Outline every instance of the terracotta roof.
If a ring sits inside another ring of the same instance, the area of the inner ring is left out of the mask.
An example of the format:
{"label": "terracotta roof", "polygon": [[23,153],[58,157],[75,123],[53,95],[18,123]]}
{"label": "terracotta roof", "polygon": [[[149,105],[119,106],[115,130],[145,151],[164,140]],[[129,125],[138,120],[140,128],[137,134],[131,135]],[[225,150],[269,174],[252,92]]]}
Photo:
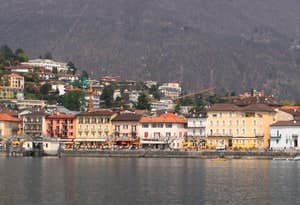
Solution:
{"label": "terracotta roof", "polygon": [[139,121],[141,118],[143,116],[135,113],[122,113],[120,114],[111,121]]}
{"label": "terracotta roof", "polygon": [[281,106],[280,109],[285,110],[300,110],[300,106],[293,106],[287,105],[289,106]]}
{"label": "terracotta roof", "polygon": [[73,114],[57,113],[50,115],[45,118],[50,119],[74,119],[75,117],[75,115]]}
{"label": "terracotta roof", "polygon": [[187,120],[183,117],[175,115],[177,114],[170,113],[165,113],[158,116],[152,116],[142,117],[140,121],[140,122],[145,123],[184,123],[182,124],[187,123]]}
{"label": "terracotta roof", "polygon": [[279,121],[271,125],[272,127],[275,126],[300,126],[300,121],[293,120],[291,121]]}
{"label": "terracotta roof", "polygon": [[24,77],[20,75],[15,73],[12,73],[7,76],[11,77],[18,78],[22,78]]}
{"label": "terracotta roof", "polygon": [[96,110],[98,111],[88,112],[83,112],[76,115],[78,116],[111,116],[115,113],[110,110]]}
{"label": "terracotta roof", "polygon": [[20,122],[22,121],[18,118],[17,118],[5,113],[0,113],[0,121],[16,122]]}
{"label": "terracotta roof", "polygon": [[42,111],[34,111],[34,112],[23,115],[26,116],[44,116],[48,115],[46,112]]}
{"label": "terracotta roof", "polygon": [[275,110],[271,107],[265,104],[252,104],[245,106],[240,106],[233,104],[215,104],[206,110],[209,111],[244,111],[259,112],[257,111],[264,112],[274,112]]}

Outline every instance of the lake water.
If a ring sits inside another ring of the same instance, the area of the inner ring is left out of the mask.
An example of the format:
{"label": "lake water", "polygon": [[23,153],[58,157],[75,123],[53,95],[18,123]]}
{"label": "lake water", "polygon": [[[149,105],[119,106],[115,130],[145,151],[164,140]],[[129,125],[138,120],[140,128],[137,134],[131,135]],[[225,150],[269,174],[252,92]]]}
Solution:
{"label": "lake water", "polygon": [[300,204],[300,162],[290,161],[246,160],[230,160],[223,162],[199,159],[155,159],[111,158],[11,158],[0,157],[0,205],[30,205],[34,204],[45,205],[51,204],[64,205],[81,205],[100,204],[107,205],[114,204],[135,205],[146,204],[161,205],[225,204],[229,205],[234,204],[240,205],[242,204],[261,205],[273,204],[277,205],[284,204]]}

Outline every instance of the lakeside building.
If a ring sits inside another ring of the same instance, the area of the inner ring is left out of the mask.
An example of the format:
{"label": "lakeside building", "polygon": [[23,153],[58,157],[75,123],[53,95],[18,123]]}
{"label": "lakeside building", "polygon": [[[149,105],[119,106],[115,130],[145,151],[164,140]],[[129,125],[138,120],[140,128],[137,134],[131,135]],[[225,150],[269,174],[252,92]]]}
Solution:
{"label": "lakeside building", "polygon": [[63,140],[67,140],[65,141],[71,140],[75,138],[75,119],[76,115],[74,114],[68,114],[56,112],[56,113],[46,116],[46,126],[47,136],[54,138],[60,138]]}
{"label": "lakeside building", "polygon": [[207,109],[208,120],[207,118],[207,144],[208,148],[215,148],[220,146],[224,146],[228,148],[242,148],[246,149],[261,148],[265,148],[269,147],[269,140],[270,135],[269,126],[276,121],[276,111],[271,107],[265,104],[252,104],[245,106],[238,106],[234,104],[215,104]]}
{"label": "lakeside building", "polygon": [[52,71],[50,72],[55,72],[55,69],[58,72],[67,72],[68,70],[68,68],[67,63],[54,61],[55,60],[45,59],[33,59],[26,62],[22,62],[21,65],[26,65],[34,67],[38,67],[47,68],[45,69]]}
{"label": "lakeside building", "polygon": [[185,146],[188,148],[198,149],[199,148],[205,148],[206,142],[206,134],[207,118],[207,114],[204,112],[200,112],[198,113],[192,113],[186,116],[187,122],[187,137]]}
{"label": "lakeside building", "polygon": [[23,115],[20,115],[20,116],[22,120],[22,131],[24,135],[32,137],[46,136],[47,135],[46,126],[46,122],[45,124],[47,113],[43,111],[34,111]]}
{"label": "lakeside building", "polygon": [[0,142],[5,141],[11,138],[11,137],[19,135],[20,133],[21,120],[18,118],[5,113],[0,113]]}
{"label": "lakeside building", "polygon": [[300,121],[292,120],[290,121],[279,121],[275,123],[270,126],[270,148],[275,150],[277,149],[281,150],[286,149],[298,149],[299,145],[300,127]]}
{"label": "lakeside building", "polygon": [[95,146],[96,147],[102,146],[104,143],[108,143],[108,141],[111,141],[113,135],[113,131],[112,120],[116,115],[115,113],[110,110],[106,110],[102,109],[104,110],[98,110],[90,112],[83,112],[76,115],[75,125],[76,129],[76,138],[74,141],[78,142],[80,146],[85,147]]}
{"label": "lakeside building", "polygon": [[142,115],[134,113],[126,112],[125,113],[121,113],[113,119],[112,118],[112,123],[114,130],[113,139],[114,143],[118,145],[125,146],[133,145],[138,146],[139,144],[139,140],[138,142],[139,137],[138,135],[139,131],[138,130],[139,126],[139,122],[142,116]]}
{"label": "lakeside building", "polygon": [[139,135],[141,139],[140,141],[141,147],[148,147],[162,149],[169,147],[175,149],[179,149],[185,139],[186,135],[186,126],[187,122],[185,118],[172,113],[166,113],[156,116],[145,116],[141,118],[139,128],[140,133]]}

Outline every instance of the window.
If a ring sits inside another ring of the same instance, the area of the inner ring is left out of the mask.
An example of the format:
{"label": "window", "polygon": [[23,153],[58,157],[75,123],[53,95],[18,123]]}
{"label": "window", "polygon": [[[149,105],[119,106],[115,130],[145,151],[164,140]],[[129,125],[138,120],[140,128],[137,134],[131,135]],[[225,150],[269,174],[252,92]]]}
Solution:
{"label": "window", "polygon": [[[166,128],[172,128],[172,124],[171,123],[167,123],[169,124],[166,124]],[[192,122],[195,124],[195,121]]]}
{"label": "window", "polygon": [[236,129],[236,134],[239,135],[239,129]]}
{"label": "window", "polygon": [[232,125],[232,121],[230,119],[229,124],[230,127]]}
{"label": "window", "polygon": [[219,125],[219,121],[217,119],[216,123],[217,127]]}
{"label": "window", "polygon": [[213,121],[210,121],[210,125],[213,126]]}
{"label": "window", "polygon": [[243,136],[245,133],[245,129],[243,129],[242,132]]}
{"label": "window", "polygon": [[229,112],[229,117],[232,117],[232,112]]}
{"label": "window", "polygon": [[280,143],[279,142],[279,139],[276,139],[276,144]]}
{"label": "window", "polygon": [[223,126],[225,126],[225,120],[223,120]]}
{"label": "window", "polygon": [[222,116],[222,112],[220,112],[219,115],[220,119]]}
{"label": "window", "polygon": [[239,126],[239,120],[237,120],[236,123],[237,126]]}
{"label": "window", "polygon": [[217,117],[217,114],[215,113],[211,115],[214,117]]}
{"label": "window", "polygon": [[256,120],[254,120],[253,123],[254,127],[256,124]]}
{"label": "window", "polygon": [[245,126],[245,120],[242,121],[243,126]]}
{"label": "window", "polygon": [[124,126],[123,124],[123,129],[128,129],[128,125],[126,123]]}
{"label": "window", "polygon": [[143,123],[142,126],[142,128],[148,128],[149,126],[149,124]]}
{"label": "window", "polygon": [[170,137],[171,135],[171,133],[170,132],[166,132],[166,137]]}

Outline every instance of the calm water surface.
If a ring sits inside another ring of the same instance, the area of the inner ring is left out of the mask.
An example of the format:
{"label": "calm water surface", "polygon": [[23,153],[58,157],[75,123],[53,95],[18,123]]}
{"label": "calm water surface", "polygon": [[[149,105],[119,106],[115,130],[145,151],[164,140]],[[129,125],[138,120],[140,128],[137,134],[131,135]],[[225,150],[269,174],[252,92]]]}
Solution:
{"label": "calm water surface", "polygon": [[194,159],[128,159],[106,158],[11,158],[0,157],[0,205],[30,205],[35,204],[46,205],[55,204],[59,205],[120,204],[138,205],[143,204],[163,205],[224,204],[276,204],[300,204],[300,162],[286,161],[246,160],[229,160],[225,162],[218,162],[210,160]]}

